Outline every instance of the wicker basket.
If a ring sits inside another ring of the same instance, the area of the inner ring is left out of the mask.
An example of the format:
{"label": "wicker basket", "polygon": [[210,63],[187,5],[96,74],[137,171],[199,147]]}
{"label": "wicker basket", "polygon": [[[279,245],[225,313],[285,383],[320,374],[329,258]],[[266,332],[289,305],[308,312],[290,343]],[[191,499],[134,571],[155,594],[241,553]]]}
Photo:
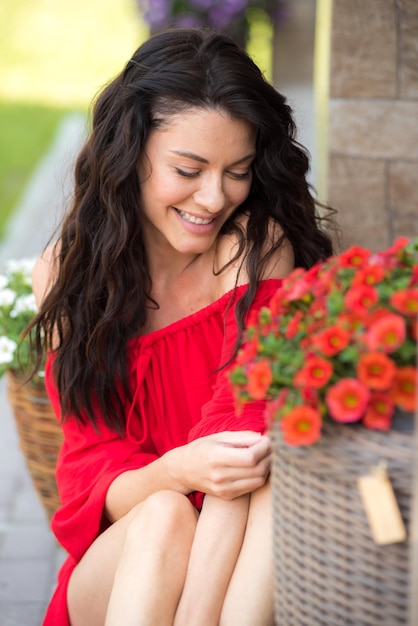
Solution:
{"label": "wicker basket", "polygon": [[31,476],[39,497],[49,519],[60,505],[55,478],[55,469],[57,456],[62,440],[61,429],[54,413],[42,381],[33,382],[23,385],[19,377],[14,372],[8,371],[7,376],[8,399],[11,405],[16,423],[22,450]]}
{"label": "wicker basket", "polygon": [[273,517],[275,594],[275,615],[277,623],[284,626],[400,626],[408,624],[409,598],[409,541],[380,546],[373,542],[357,485],[358,477],[369,474],[370,468],[385,460],[389,474],[406,528],[409,529],[414,463],[414,438],[411,434],[391,431],[390,434],[365,429],[359,425],[327,424],[319,442],[310,448],[294,448],[283,443],[279,427],[276,423],[273,428]]}

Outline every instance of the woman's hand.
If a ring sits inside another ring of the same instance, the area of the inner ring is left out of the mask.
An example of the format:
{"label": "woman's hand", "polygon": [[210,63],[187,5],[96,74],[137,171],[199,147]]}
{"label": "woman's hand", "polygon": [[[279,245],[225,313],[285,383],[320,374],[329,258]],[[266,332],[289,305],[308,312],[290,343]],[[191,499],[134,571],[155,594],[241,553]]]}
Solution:
{"label": "woman's hand", "polygon": [[227,431],[200,438],[178,448],[173,449],[164,456],[169,474],[178,485],[178,490],[188,493],[195,491],[199,491],[219,497],[226,500],[231,500],[259,488],[265,483],[270,471],[271,445],[269,437],[250,431],[243,431],[233,432]]}

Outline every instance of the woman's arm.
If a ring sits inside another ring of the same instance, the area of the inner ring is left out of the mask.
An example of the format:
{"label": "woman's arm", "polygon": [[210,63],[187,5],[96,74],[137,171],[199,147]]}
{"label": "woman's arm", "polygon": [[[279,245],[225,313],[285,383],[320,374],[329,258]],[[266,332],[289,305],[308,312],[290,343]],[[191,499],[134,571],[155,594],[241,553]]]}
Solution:
{"label": "woman's arm", "polygon": [[250,431],[216,433],[193,441],[168,452],[148,465],[139,469],[126,471],[118,475],[108,487],[105,502],[105,509],[108,519],[113,522],[120,518],[140,502],[156,491],[167,489],[174,490],[186,495],[195,491],[200,491],[228,501],[253,491],[263,485],[269,473],[271,448],[269,438]]}

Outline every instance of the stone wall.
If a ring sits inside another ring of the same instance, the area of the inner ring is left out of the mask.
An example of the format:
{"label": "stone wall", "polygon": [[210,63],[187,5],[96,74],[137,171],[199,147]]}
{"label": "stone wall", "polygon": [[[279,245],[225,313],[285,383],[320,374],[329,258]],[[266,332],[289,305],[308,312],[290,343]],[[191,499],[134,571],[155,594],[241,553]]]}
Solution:
{"label": "stone wall", "polygon": [[418,236],[418,0],[333,0],[330,42],[329,115],[328,131],[327,200],[338,212],[338,221],[342,231],[341,249],[356,243],[377,250],[389,246],[397,236]]}

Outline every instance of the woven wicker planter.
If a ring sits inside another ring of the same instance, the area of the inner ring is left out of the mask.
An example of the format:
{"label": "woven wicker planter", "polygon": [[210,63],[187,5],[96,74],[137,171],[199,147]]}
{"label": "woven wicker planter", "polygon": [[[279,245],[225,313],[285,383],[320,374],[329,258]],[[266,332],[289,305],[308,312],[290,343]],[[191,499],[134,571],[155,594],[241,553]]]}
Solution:
{"label": "woven wicker planter", "polygon": [[369,474],[370,468],[385,460],[405,526],[409,527],[414,466],[414,439],[411,434],[391,431],[390,435],[376,431],[367,430],[358,425],[327,424],[320,442],[309,448],[292,448],[283,443],[277,423],[273,429],[273,468],[272,472],[274,529],[275,613],[277,624],[285,626],[400,626],[408,624],[409,599],[409,542],[378,546],[373,541],[357,485],[357,478]]}
{"label": "woven wicker planter", "polygon": [[58,452],[62,441],[62,434],[42,381],[24,385],[16,374],[9,371],[7,377],[8,398],[12,408],[17,427],[21,449],[38,495],[49,519],[60,505],[55,478],[55,469]]}

